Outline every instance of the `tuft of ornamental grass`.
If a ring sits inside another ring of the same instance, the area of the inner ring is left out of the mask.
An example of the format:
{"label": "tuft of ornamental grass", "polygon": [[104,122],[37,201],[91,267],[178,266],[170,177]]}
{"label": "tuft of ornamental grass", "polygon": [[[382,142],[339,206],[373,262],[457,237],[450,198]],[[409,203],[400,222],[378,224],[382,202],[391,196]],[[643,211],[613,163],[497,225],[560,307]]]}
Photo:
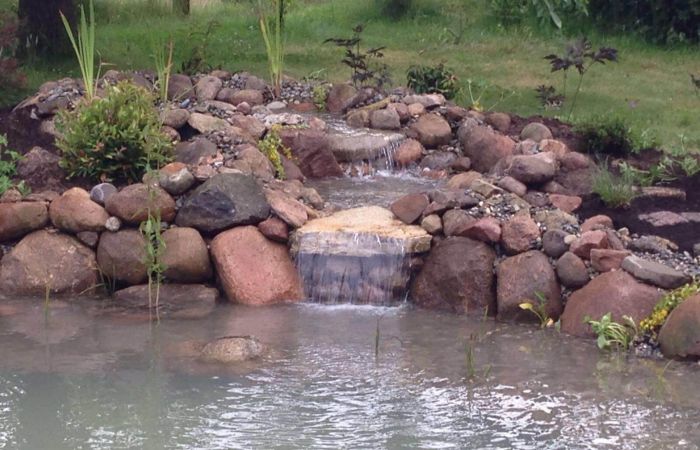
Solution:
{"label": "tuft of ornamental grass", "polygon": [[625,172],[620,175],[617,175],[610,171],[606,164],[599,167],[593,177],[593,182],[592,191],[602,199],[606,206],[614,208],[628,207],[637,194],[637,190],[634,184],[634,180],[632,176],[629,172]]}

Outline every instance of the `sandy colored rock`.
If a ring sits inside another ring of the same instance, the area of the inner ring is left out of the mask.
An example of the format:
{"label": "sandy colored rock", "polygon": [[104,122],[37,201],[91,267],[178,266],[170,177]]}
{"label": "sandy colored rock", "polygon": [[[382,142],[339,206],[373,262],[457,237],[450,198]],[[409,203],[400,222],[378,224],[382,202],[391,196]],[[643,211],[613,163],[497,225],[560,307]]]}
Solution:
{"label": "sandy colored rock", "polygon": [[164,276],[169,280],[186,283],[194,283],[208,281],[212,276],[212,268],[206,244],[196,228],[177,227],[166,230],[161,236],[165,245],[165,249],[162,256],[162,262],[166,268]]}
{"label": "sandy colored rock", "polygon": [[151,214],[159,216],[162,222],[173,222],[176,213],[175,202],[171,196],[163,189],[155,186],[149,187],[141,183],[137,183],[126,187],[116,194],[111,195],[106,201],[105,206],[108,213],[119,218],[126,223],[137,225],[149,218],[149,209]]}
{"label": "sandy colored rock", "polygon": [[93,231],[98,232],[103,230],[109,215],[103,207],[90,199],[90,194],[86,191],[77,187],[68,190],[50,204],[49,213],[51,221],[56,228],[73,233],[78,233],[84,231]]}
{"label": "sandy colored rock", "polygon": [[49,214],[46,204],[42,202],[17,202],[15,203],[0,203],[0,242],[5,242],[20,238],[29,233],[45,226],[49,221]]}

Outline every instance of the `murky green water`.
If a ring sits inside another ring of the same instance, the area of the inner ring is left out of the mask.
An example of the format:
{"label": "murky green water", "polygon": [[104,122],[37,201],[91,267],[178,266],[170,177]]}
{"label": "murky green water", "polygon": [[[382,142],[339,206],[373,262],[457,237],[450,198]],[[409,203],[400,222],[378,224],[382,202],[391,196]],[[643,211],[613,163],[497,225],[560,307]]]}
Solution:
{"label": "murky green water", "polygon": [[[34,449],[198,448],[203,449],[389,448],[546,449],[594,448],[627,449],[700,449],[700,365],[651,361],[598,354],[592,342],[559,336],[555,331],[500,324],[402,308],[301,305],[258,309],[222,306],[206,320],[162,321],[157,327],[128,316],[103,314],[99,301],[82,305],[55,302],[47,314],[40,303],[4,301],[0,313],[0,448]],[[253,333],[274,350],[264,361],[233,368],[203,364],[182,355],[181,348],[186,341]],[[474,365],[467,364],[466,345],[474,345]]]}

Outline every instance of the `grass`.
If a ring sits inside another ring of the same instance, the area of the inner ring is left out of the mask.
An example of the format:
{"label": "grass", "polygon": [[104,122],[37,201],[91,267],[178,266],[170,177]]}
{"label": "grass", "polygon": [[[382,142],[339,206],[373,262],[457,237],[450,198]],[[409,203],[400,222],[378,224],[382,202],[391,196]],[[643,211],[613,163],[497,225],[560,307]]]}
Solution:
{"label": "grass", "polygon": [[[458,0],[422,0],[417,8],[401,21],[392,21],[380,15],[374,0],[297,0],[287,15],[286,74],[299,78],[321,69],[330,81],[348,80],[350,73],[340,62],[342,50],[322,43],[327,37],[350,36],[353,25],[365,23],[363,38],[368,46],[387,46],[384,61],[390,66],[395,84],[405,84],[405,72],[413,63],[430,64],[446,63],[466,86],[467,80],[491,87],[479,102],[487,108],[497,101],[503,89],[512,92],[496,109],[524,115],[565,115],[564,111],[542,111],[533,89],[543,83],[561,87],[561,74],[551,74],[545,55],[558,52],[568,39],[558,32],[543,30],[535,24],[504,30],[489,16],[483,0],[461,0],[461,14],[457,8]],[[587,76],[577,103],[574,122],[595,116],[613,114],[625,117],[638,130],[650,129],[665,147],[679,146],[682,135],[687,150],[700,150],[700,129],[697,125],[700,100],[694,93],[689,74],[700,72],[700,50],[699,46],[655,47],[632,35],[606,36],[598,32],[589,32],[589,36],[595,47],[605,45],[619,49],[619,63],[598,67]],[[157,38],[162,42],[172,37],[175,45],[175,67],[188,58],[192,45],[188,36],[191,30],[204,28],[209,20],[220,23],[209,44],[210,65],[231,70],[245,70],[264,76],[267,72],[267,59],[264,44],[260,38],[255,12],[249,0],[234,0],[223,3],[212,0],[193,0],[192,15],[186,18],[171,14],[163,1],[97,0],[98,32],[96,47],[103,63],[110,63],[121,69],[152,69],[151,46],[146,44]],[[72,60],[50,63],[38,62],[27,68],[30,84],[35,89],[42,81],[79,73]],[[459,43],[455,44],[454,30],[464,33]]]}

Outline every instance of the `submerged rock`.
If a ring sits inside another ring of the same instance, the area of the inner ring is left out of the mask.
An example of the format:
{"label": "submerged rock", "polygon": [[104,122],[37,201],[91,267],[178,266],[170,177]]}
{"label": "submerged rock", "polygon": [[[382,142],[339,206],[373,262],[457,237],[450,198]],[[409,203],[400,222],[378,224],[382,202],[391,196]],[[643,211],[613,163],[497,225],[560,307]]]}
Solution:
{"label": "submerged rock", "polygon": [[149,303],[149,285],[134,286],[117,291],[114,295],[115,307],[123,308],[130,312],[142,312],[148,314],[151,318],[194,319],[204,317],[211,313],[214,309],[219,295],[217,289],[197,284],[162,284],[159,288],[157,305],[155,287],[151,287],[151,297]]}
{"label": "submerged rock", "polygon": [[257,338],[250,336],[229,336],[218,338],[206,344],[202,349],[199,356],[201,360],[205,362],[227,364],[235,363],[258,359],[265,353],[266,347]]}

